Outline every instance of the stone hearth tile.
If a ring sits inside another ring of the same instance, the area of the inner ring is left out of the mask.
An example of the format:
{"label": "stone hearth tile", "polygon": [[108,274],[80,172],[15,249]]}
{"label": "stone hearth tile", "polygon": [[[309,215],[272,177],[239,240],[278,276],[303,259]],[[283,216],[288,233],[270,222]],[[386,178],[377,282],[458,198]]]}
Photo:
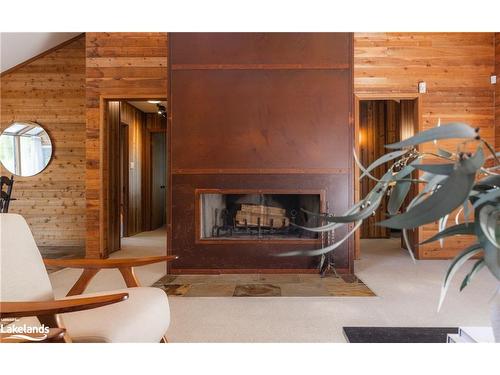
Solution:
{"label": "stone hearth tile", "polygon": [[284,297],[327,297],[331,295],[325,286],[320,283],[305,283],[285,283],[280,285],[281,289],[281,295]]}
{"label": "stone hearth tile", "polygon": [[221,283],[232,283],[239,284],[250,283],[254,283],[259,282],[260,276],[261,275],[255,274],[220,274],[214,281],[214,282]]}
{"label": "stone hearth tile", "polygon": [[281,296],[281,288],[278,286],[270,284],[240,284],[236,286],[233,296],[238,297],[277,297]]}
{"label": "stone hearth tile", "polygon": [[188,293],[192,286],[193,285],[187,284],[164,284],[166,285],[158,286],[162,289],[170,296],[183,296],[187,293]]}
{"label": "stone hearth tile", "polygon": [[279,284],[290,283],[298,283],[301,281],[299,275],[295,274],[260,274],[259,279],[258,278],[259,283]]}
{"label": "stone hearth tile", "polygon": [[217,281],[219,277],[219,275],[177,275],[176,280],[176,282],[181,283],[197,284],[204,283],[212,283]]}
{"label": "stone hearth tile", "polygon": [[345,274],[340,276],[346,283],[356,283],[360,282],[356,275],[349,274]]}
{"label": "stone hearth tile", "polygon": [[207,283],[205,284],[195,284],[191,285],[190,291],[183,296],[188,297],[232,297],[235,289],[236,285],[235,283],[225,283],[227,284],[219,283]]}
{"label": "stone hearth tile", "polygon": [[173,283],[174,279],[175,281],[177,277],[176,275],[166,275],[164,276],[153,284],[153,287],[161,287],[162,285],[169,284]]}
{"label": "stone hearth tile", "polygon": [[332,296],[367,297],[376,295],[363,283],[361,281],[360,283],[356,282],[354,283],[348,283],[332,285],[327,285],[325,286],[328,291]]}

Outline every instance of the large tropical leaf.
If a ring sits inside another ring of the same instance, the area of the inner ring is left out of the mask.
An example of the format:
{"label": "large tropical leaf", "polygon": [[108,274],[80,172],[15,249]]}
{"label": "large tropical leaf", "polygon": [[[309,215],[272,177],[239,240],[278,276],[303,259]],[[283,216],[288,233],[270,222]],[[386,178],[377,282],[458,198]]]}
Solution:
{"label": "large tropical leaf", "polygon": [[473,185],[476,171],[484,161],[484,155],[479,148],[477,152],[472,158],[461,160],[457,166],[447,179],[443,181],[442,186],[425,200],[404,213],[392,217],[378,224],[379,225],[398,229],[407,228],[414,228],[437,220],[450,212],[459,206],[466,200]]}
{"label": "large tropical leaf", "polygon": [[477,133],[475,129],[464,123],[450,123],[442,126],[433,128],[425,131],[420,132],[414,136],[400,142],[386,145],[386,148],[393,149],[397,149],[412,146],[431,141],[443,139],[463,138],[468,139],[473,139],[477,137]]}
{"label": "large tropical leaf", "polygon": [[440,310],[448,289],[451,281],[453,277],[459,268],[469,259],[482,251],[480,244],[477,243],[470,246],[463,251],[453,259],[446,273],[442,284],[441,293],[438,305],[438,311]]}
{"label": "large tropical leaf", "polygon": [[462,224],[455,225],[447,228],[439,232],[433,236],[421,242],[420,244],[425,244],[448,237],[458,235],[474,235],[475,231],[474,225],[462,223]]}

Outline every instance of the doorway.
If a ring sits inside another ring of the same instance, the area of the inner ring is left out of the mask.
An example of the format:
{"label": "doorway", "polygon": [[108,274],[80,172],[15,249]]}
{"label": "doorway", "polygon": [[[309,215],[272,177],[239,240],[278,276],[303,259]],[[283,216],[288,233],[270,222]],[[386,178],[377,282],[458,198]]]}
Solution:
{"label": "doorway", "polygon": [[151,216],[151,225],[150,230],[154,230],[164,226],[166,222],[166,191],[165,193],[166,185],[166,132],[153,132],[151,135],[151,170],[152,174],[151,179],[151,204],[152,208],[150,212]]}
{"label": "doorway", "polygon": [[[418,131],[419,123],[419,98],[392,97],[388,98],[356,98],[356,150],[361,163],[366,167],[388,152],[384,145],[397,142],[412,136]],[[357,235],[356,256],[358,260],[361,254],[360,243],[362,239],[401,239],[401,247],[406,248],[401,231],[375,225],[387,217],[387,209],[388,197],[386,197],[375,214],[364,221]],[[366,196],[369,191],[374,188],[376,181],[366,177],[360,180],[359,173],[356,173],[356,185],[359,198]],[[386,172],[392,162],[388,162],[374,169],[371,173],[375,178],[381,178]],[[404,207],[418,192],[418,187],[413,184],[403,206]],[[418,232],[409,231],[410,243],[413,249],[418,242]]]}
{"label": "doorway", "polygon": [[[162,255],[166,253],[166,243],[159,243],[160,239],[166,239],[167,185],[167,133],[166,102],[161,100],[150,101],[130,100],[109,100],[106,107],[107,139],[107,194],[107,231],[105,253],[108,255],[119,250],[144,249],[147,253],[138,253],[133,255]],[[147,251],[149,241],[152,248],[156,249],[154,254]],[[161,250],[162,254],[155,254]]]}

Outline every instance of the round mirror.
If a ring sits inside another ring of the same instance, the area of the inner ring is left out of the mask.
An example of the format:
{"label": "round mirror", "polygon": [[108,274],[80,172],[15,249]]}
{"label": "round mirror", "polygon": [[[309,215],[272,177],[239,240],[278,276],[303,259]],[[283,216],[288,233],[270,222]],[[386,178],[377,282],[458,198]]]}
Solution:
{"label": "round mirror", "polygon": [[9,127],[4,130],[0,136],[0,161],[7,170],[13,174],[20,176],[32,176],[37,174],[44,170],[50,161],[52,154],[52,146],[50,138],[46,131],[38,123],[28,122],[14,122]]}

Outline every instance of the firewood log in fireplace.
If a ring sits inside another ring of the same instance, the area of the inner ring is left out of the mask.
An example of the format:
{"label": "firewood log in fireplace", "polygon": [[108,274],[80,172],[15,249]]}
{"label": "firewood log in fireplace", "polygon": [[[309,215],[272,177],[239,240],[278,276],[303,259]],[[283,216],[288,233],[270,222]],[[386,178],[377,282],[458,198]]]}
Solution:
{"label": "firewood log in fireplace", "polygon": [[289,219],[286,215],[286,209],[262,205],[242,204],[241,209],[237,211],[235,219],[237,227],[257,227],[260,225],[261,227],[278,228],[288,227],[290,223]]}

